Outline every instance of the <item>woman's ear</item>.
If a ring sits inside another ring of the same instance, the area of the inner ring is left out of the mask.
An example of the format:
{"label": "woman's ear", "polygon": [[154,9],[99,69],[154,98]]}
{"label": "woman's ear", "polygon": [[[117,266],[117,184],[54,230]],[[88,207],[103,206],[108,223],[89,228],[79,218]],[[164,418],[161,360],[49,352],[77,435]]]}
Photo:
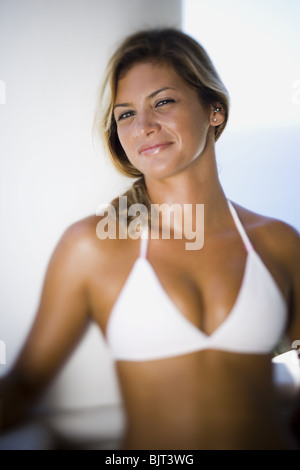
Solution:
{"label": "woman's ear", "polygon": [[214,127],[218,126],[224,122],[225,117],[225,113],[224,109],[220,103],[215,103],[217,104],[211,105],[210,116],[210,125]]}

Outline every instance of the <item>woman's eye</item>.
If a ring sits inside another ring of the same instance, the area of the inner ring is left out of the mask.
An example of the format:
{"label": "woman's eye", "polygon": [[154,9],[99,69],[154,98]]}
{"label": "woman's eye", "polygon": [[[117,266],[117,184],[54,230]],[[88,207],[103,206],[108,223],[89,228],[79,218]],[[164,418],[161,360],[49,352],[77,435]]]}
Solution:
{"label": "woman's eye", "polygon": [[170,103],[174,103],[176,101],[172,99],[163,99],[156,103],[156,107],[159,107]]}
{"label": "woman's eye", "polygon": [[126,112],[122,114],[118,117],[118,121],[120,121],[128,118],[132,116],[135,113],[132,111],[126,111]]}

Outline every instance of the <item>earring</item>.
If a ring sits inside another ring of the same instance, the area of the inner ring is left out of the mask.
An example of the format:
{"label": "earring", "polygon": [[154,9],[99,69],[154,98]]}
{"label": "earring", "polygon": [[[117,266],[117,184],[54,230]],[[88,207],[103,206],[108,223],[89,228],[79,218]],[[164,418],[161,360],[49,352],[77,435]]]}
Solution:
{"label": "earring", "polygon": [[[220,110],[220,108],[216,108],[214,112],[215,113],[219,112]],[[215,122],[217,122],[217,119],[215,118],[212,120]]]}

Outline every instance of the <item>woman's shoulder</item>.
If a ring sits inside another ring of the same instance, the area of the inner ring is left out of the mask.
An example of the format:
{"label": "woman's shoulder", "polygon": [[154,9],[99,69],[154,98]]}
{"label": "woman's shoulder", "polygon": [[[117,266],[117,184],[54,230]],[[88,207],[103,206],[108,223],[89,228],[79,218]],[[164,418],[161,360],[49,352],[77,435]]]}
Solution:
{"label": "woman's shoulder", "polygon": [[74,222],[67,227],[63,233],[59,242],[61,244],[72,251],[80,252],[87,256],[101,255],[102,257],[109,258],[116,255],[120,255],[122,251],[131,249],[132,241],[130,238],[121,238],[119,235],[119,229],[118,224],[113,220],[109,220],[106,216],[91,215]]}
{"label": "woman's shoulder", "polygon": [[96,229],[97,223],[99,219],[96,215],[91,215],[78,220],[73,222],[69,225],[67,227],[64,231],[62,235],[62,239],[68,240],[68,242],[77,244],[83,242],[92,241],[96,233]]}
{"label": "woman's shoulder", "polygon": [[234,203],[237,212],[240,219],[250,238],[254,241],[254,245],[262,246],[271,251],[278,256],[291,262],[297,256],[299,260],[300,252],[300,235],[298,230],[290,224],[277,218],[264,215],[253,211]]}
{"label": "woman's shoulder", "polygon": [[296,238],[294,239],[299,240],[299,231],[290,224],[284,221],[277,218],[271,217],[248,209],[234,202],[233,204],[243,224],[249,230],[255,230],[260,231],[266,233],[270,233],[273,237],[277,238],[281,241],[287,237]]}
{"label": "woman's shoulder", "polygon": [[60,237],[58,242],[57,247],[71,252],[78,251],[82,251],[92,249],[95,244],[96,230],[96,216],[89,216],[73,222],[64,229]]}

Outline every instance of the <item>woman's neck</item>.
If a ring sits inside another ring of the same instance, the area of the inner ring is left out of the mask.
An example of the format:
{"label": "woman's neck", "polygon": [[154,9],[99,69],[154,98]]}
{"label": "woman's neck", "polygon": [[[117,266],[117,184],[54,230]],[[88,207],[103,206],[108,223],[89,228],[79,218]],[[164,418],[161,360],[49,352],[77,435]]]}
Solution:
{"label": "woman's neck", "polygon": [[166,204],[170,206],[174,204],[180,204],[184,209],[184,205],[189,204],[195,206],[198,204],[204,204],[205,212],[206,227],[220,221],[220,217],[227,205],[227,200],[219,180],[215,156],[214,152],[207,158],[200,158],[191,163],[185,170],[163,179],[152,179],[145,176],[146,187],[152,204]]}

